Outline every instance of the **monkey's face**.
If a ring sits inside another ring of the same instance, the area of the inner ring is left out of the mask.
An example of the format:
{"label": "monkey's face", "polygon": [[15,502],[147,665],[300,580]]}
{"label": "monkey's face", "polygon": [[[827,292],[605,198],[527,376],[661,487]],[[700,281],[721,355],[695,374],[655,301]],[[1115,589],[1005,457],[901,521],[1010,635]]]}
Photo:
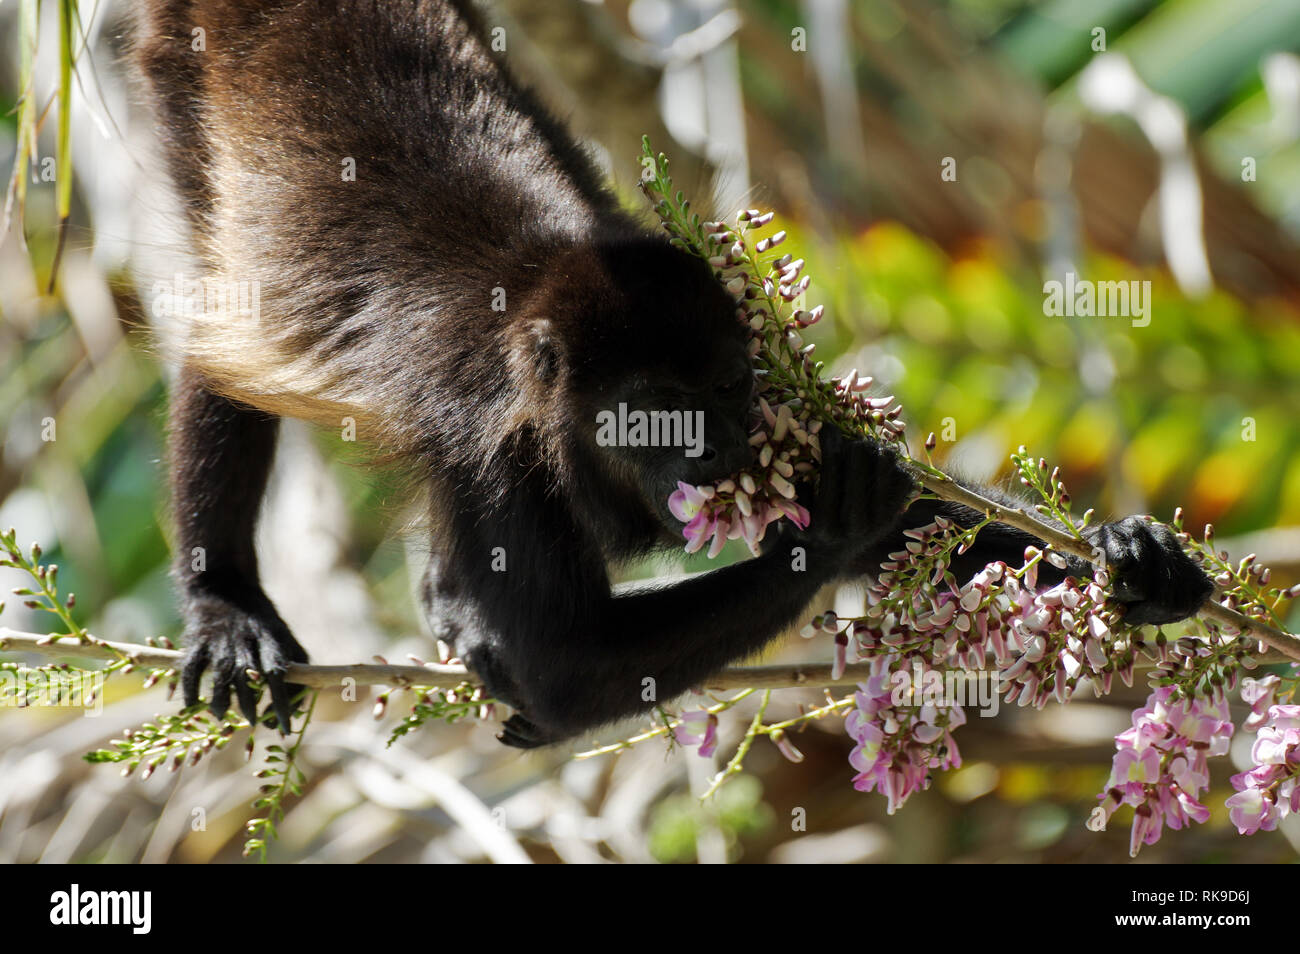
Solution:
{"label": "monkey's face", "polygon": [[668,509],[668,499],[680,482],[701,486],[723,479],[750,465],[754,456],[749,437],[755,380],[752,365],[738,341],[729,337],[710,349],[697,351],[688,364],[644,368],[602,391],[594,402],[592,446],[607,470],[635,490],[667,531],[680,533],[681,523]]}
{"label": "monkey's face", "polygon": [[755,382],[746,329],[737,316],[736,305],[704,263],[655,239],[646,238],[600,246],[596,252],[576,252],[546,301],[553,332],[546,337],[557,351],[554,392],[578,406],[562,417],[569,427],[577,420],[581,442],[620,496],[635,495],[669,534],[680,535],[681,523],[668,509],[668,500],[680,481],[699,486],[720,480],[749,465],[754,457],[748,440]]}

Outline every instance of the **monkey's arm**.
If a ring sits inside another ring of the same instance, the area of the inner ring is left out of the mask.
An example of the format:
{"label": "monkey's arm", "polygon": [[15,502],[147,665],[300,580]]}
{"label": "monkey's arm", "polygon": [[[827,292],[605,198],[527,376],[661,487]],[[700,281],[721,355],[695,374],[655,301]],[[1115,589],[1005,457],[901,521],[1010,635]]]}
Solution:
{"label": "monkey's arm", "polygon": [[181,372],[172,396],[171,437],[173,507],[177,532],[176,573],[181,589],[187,653],[181,675],[186,706],[197,704],[201,676],[209,667],[213,672],[212,711],[224,715],[233,690],[245,717],[256,723],[256,698],[244,670],[253,669],[265,678],[281,728],[287,732],[295,687],[284,684],[286,663],[308,660],[260,586],[253,534],[275,449],[279,419],[231,402],[209,391],[200,375],[188,367]]}
{"label": "monkey's arm", "polygon": [[[878,528],[889,526],[910,491],[910,482],[891,457],[865,442],[849,442],[826,454],[808,532],[787,531],[759,557],[663,587],[613,596],[603,565],[583,554],[594,552],[565,522],[559,502],[546,494],[544,482],[536,476],[514,489],[507,508],[481,513],[455,530],[456,544],[445,565],[460,572],[433,583],[440,616],[459,653],[485,681],[489,692],[520,710],[507,724],[502,741],[521,748],[545,744],[647,709],[701,683],[726,664],[758,651],[797,619],[821,587],[843,573],[852,553]],[[866,482],[881,489],[870,499],[852,491]],[[495,547],[506,561],[496,572],[490,568]]]}
{"label": "monkey's arm", "polygon": [[[1166,526],[1133,516],[1120,521],[1098,525],[1084,531],[1085,539],[1096,549],[1111,577],[1116,600],[1126,605],[1125,619],[1134,624],[1162,624],[1183,619],[1195,612],[1214,589],[1206,574],[1194,564]],[[1045,541],[1030,533],[999,522],[981,529],[972,547],[953,559],[951,567],[955,577],[963,583],[991,562],[1001,561],[1011,566],[1021,565],[1027,546],[1046,547]],[[890,553],[905,548],[904,529],[923,527],[941,515],[966,528],[979,522],[983,514],[953,502],[924,499],[917,501],[898,518],[892,531],[865,552],[854,568],[864,575],[874,575]],[[1093,564],[1069,555],[1065,570],[1044,561],[1039,564],[1039,585],[1053,585],[1066,577],[1091,578]],[[994,488],[958,481],[971,490],[1007,508],[1033,513],[1029,503]]]}

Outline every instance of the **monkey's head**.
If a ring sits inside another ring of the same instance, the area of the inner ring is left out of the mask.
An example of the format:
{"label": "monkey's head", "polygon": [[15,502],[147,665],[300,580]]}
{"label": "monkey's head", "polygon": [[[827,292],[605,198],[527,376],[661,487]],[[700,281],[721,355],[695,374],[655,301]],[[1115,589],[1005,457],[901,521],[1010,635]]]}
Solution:
{"label": "monkey's head", "polygon": [[624,500],[635,496],[666,531],[679,536],[681,525],[666,505],[679,480],[696,485],[717,481],[749,465],[754,455],[748,440],[755,379],[746,347],[748,336],[734,302],[703,262],[652,237],[623,237],[572,250],[549,277],[545,306],[530,323],[526,352],[535,384],[550,394],[552,426],[563,429],[570,452],[596,468],[599,478]]}

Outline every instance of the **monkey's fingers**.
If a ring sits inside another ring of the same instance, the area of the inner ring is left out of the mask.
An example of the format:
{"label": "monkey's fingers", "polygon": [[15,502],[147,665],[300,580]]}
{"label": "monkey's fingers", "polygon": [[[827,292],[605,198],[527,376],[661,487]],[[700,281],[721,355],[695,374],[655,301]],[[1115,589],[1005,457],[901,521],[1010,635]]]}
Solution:
{"label": "monkey's fingers", "polygon": [[[224,674],[228,666],[232,668],[228,684],[234,691],[240,712],[251,725],[256,725],[257,707],[260,691],[254,684],[261,670],[256,638],[256,630],[242,632],[236,637],[227,636],[220,644],[225,652],[217,656]],[[223,703],[228,703],[228,690],[223,686]],[[214,705],[216,694],[214,682]]]}
{"label": "monkey's fingers", "polygon": [[257,707],[259,693],[254,690],[246,670],[241,670],[236,676],[233,684],[240,711],[251,726],[255,726],[257,721]]}
{"label": "monkey's fingers", "polygon": [[498,740],[508,746],[523,749],[530,749],[539,747],[548,743],[545,733],[532,723],[519,714],[515,714],[502,725],[502,733],[498,736]]}
{"label": "monkey's fingers", "polygon": [[1168,528],[1145,517],[1133,516],[1118,522],[1102,525],[1091,538],[1104,552],[1115,598],[1125,605],[1125,620],[1132,625],[1171,623],[1192,615],[1213,591],[1213,582],[1187,555]]}
{"label": "monkey's fingers", "polygon": [[280,733],[285,736],[292,731],[292,716],[300,710],[299,703],[306,691],[306,687],[285,682],[284,676],[281,672],[276,671],[265,674],[271,700],[269,711],[274,711]]}
{"label": "monkey's fingers", "polygon": [[187,708],[197,705],[199,701],[199,690],[201,678],[209,663],[210,655],[206,643],[201,643],[190,648],[182,664],[181,679],[184,703]]}
{"label": "monkey's fingers", "polygon": [[209,709],[216,718],[220,719],[224,717],[230,706],[231,695],[237,678],[236,661],[232,653],[217,653],[212,661],[213,682]]}

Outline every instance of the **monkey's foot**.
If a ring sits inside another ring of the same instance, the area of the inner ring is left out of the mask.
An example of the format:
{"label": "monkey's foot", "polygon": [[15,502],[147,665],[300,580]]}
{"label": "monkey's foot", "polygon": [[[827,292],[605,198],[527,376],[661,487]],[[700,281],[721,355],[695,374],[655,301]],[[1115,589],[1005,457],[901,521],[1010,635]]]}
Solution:
{"label": "monkey's foot", "polygon": [[558,740],[552,737],[545,730],[531,722],[519,714],[515,714],[503,724],[503,732],[497,737],[503,744],[520,749],[529,749],[544,746]]}
{"label": "monkey's foot", "polygon": [[183,639],[189,647],[182,664],[182,685],[186,706],[198,704],[200,679],[206,670],[211,669],[213,677],[210,710],[221,718],[229,708],[232,691],[245,718],[256,726],[258,696],[247,673],[251,669],[260,675],[270,692],[271,706],[282,733],[289,732],[296,699],[305,688],[284,681],[289,662],[307,662],[307,656],[267,598],[259,591],[243,597],[229,598],[206,593],[191,595],[184,609],[187,625]]}

